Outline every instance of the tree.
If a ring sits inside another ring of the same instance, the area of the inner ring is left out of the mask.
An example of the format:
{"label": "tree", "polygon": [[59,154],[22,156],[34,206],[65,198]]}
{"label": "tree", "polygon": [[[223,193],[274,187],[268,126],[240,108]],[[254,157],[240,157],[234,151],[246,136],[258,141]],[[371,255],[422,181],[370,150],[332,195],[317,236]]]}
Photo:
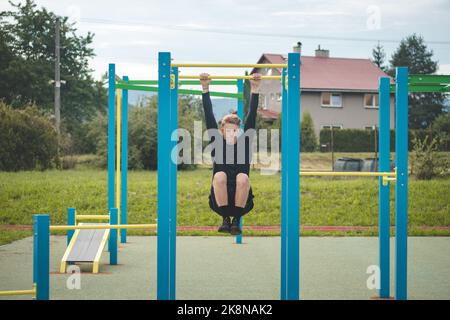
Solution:
{"label": "tree", "polygon": [[317,139],[314,130],[314,126],[312,118],[309,112],[304,112],[302,118],[300,129],[300,143],[301,151],[304,152],[312,152],[316,150],[317,148]]}
{"label": "tree", "polygon": [[20,110],[12,108],[0,101],[0,171],[11,171],[39,169],[44,170],[53,167],[57,162],[57,136],[52,124],[47,117],[43,116],[35,106],[26,106]]}
{"label": "tree", "polygon": [[[55,23],[57,16],[44,8],[38,9],[33,0],[26,0],[24,4],[9,2],[13,7],[13,11],[5,11],[0,13],[0,53],[2,57],[0,65],[0,96],[14,108],[19,108],[30,103],[37,105],[39,109],[49,113],[53,113],[54,88],[50,81],[54,79]],[[69,22],[67,17],[60,17],[61,25],[61,78],[66,82],[61,89],[61,107],[62,129],[71,133],[85,121],[92,118],[99,110],[106,112],[106,91],[101,82],[93,81],[89,67],[89,59],[94,56],[94,51],[90,46],[93,40],[93,34],[89,32],[84,36],[77,35],[75,25]]]}
{"label": "tree", "polygon": [[386,55],[383,46],[382,46],[379,41],[378,43],[372,50],[372,62],[380,68],[381,70],[386,71],[387,69],[387,67],[385,65],[385,61]]}
{"label": "tree", "polygon": [[450,142],[450,112],[444,112],[444,113],[437,117],[434,121],[432,125],[432,129],[439,135],[441,144],[444,146],[444,150],[449,150]]}
{"label": "tree", "polygon": [[[432,60],[433,51],[428,49],[422,36],[414,34],[402,40],[399,46],[393,55],[390,61],[391,67],[388,73],[395,78],[395,67],[402,66],[406,66],[409,70],[409,74],[432,74],[436,72],[438,68],[438,62]],[[443,112],[444,95],[439,93],[415,93],[409,95],[409,124],[410,128],[427,128],[433,121],[433,120]]]}

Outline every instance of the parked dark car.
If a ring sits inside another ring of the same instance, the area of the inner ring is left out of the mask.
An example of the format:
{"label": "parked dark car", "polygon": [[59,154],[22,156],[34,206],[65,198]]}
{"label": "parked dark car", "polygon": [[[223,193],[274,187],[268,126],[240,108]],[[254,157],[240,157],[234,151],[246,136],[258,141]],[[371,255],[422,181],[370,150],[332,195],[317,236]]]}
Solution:
{"label": "parked dark car", "polygon": [[338,158],[334,165],[334,171],[345,171],[350,172],[357,171],[361,171],[364,162],[362,159],[356,158]]}
{"label": "parked dark car", "polygon": [[[378,159],[374,158],[367,158],[363,160],[363,164],[361,170],[361,171],[366,172],[374,172],[378,171]],[[395,167],[395,161],[391,160],[390,163],[390,170],[393,171]]]}

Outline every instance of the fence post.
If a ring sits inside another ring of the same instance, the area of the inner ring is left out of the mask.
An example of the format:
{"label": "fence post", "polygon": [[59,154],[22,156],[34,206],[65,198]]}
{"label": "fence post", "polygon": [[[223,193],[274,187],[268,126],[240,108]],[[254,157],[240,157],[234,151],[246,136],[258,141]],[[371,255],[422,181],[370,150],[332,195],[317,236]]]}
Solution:
{"label": "fence post", "polygon": [[407,300],[407,252],[408,230],[408,67],[398,67],[396,70],[396,137],[395,141],[396,157],[397,179],[395,189],[396,198],[395,209],[395,231],[396,245],[395,250],[396,264],[396,299]]}
{"label": "fence post", "polygon": [[[67,211],[67,225],[71,226],[75,226],[76,224],[76,212],[75,208],[68,208]],[[75,231],[73,230],[68,230],[67,233],[67,245],[69,245]]]}
{"label": "fence post", "polygon": [[[379,294],[380,298],[389,298],[390,294],[390,186],[389,182],[383,184],[383,177],[379,177],[379,252],[380,282],[380,287]],[[379,150],[378,171],[383,172],[390,172],[390,88],[390,78],[386,77],[379,78]]]}
{"label": "fence post", "polygon": [[[288,300],[299,300],[299,237],[300,215],[300,200],[299,196],[300,180],[299,170],[300,156],[300,53],[288,53],[288,99],[287,108],[281,112],[286,112],[285,123],[281,125],[286,126],[285,135],[282,136],[282,154],[286,159],[284,168],[286,176],[281,191],[286,193],[282,197],[285,201],[282,205],[285,215],[285,229],[286,233],[285,246],[286,253],[285,258],[285,266],[286,270],[285,283],[286,294],[284,298]],[[287,150],[286,146],[290,147]]]}
{"label": "fence post", "polygon": [[49,268],[50,250],[50,231],[49,227],[50,225],[49,214],[36,214],[34,217],[34,230],[36,243],[34,247],[36,251],[34,253],[34,259],[35,263],[34,267],[35,271],[36,295],[37,300],[49,300],[49,278],[50,272]]}
{"label": "fence post", "polygon": [[[109,244],[110,258],[110,265],[116,265],[117,263],[118,237],[118,229],[112,229],[111,227],[110,232]],[[111,208],[110,213],[110,225],[117,225],[118,223],[118,209],[116,208]]]}
{"label": "fence post", "polygon": [[[238,116],[241,120],[241,129],[245,128],[244,127],[244,102],[243,97],[241,98],[238,97],[237,102],[237,114]],[[237,91],[238,95],[243,95],[244,87],[244,83],[243,79],[237,79]],[[242,233],[241,231],[241,234],[237,235],[235,239],[237,245],[238,244],[242,244]],[[243,216],[240,221],[240,225],[242,231],[243,230]]]}

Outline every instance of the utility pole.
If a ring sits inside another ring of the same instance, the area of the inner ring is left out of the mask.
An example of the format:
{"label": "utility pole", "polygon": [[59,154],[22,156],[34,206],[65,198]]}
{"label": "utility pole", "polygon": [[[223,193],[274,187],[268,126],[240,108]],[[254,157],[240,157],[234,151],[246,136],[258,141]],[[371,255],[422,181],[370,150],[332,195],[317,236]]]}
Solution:
{"label": "utility pole", "polygon": [[60,112],[61,105],[60,96],[60,89],[61,85],[60,72],[60,22],[59,18],[56,19],[55,34],[55,78],[54,82],[55,86],[54,105],[55,109],[55,122],[58,140],[58,149],[59,151],[60,135],[60,121],[61,123]]}

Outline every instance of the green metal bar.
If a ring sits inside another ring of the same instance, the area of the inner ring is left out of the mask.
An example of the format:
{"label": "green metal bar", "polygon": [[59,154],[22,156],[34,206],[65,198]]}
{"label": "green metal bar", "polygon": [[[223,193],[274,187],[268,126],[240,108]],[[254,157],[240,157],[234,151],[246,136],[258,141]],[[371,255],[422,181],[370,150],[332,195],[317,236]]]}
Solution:
{"label": "green metal bar", "polygon": [[[130,90],[141,91],[158,92],[158,87],[154,86],[150,86],[136,85],[120,83],[120,84],[115,85],[117,89],[121,89]],[[243,94],[223,92],[214,91],[210,91],[210,96],[223,97],[228,98],[243,99]],[[179,88],[178,93],[181,95],[185,94],[186,95],[202,95],[202,90],[180,89]]]}
{"label": "green metal bar", "polygon": [[120,83],[118,84],[116,84],[116,88],[119,89],[132,90],[139,91],[143,91],[158,92],[158,87],[153,86],[149,86],[137,85]]}
{"label": "green metal bar", "polygon": [[121,80],[116,82],[119,84],[125,84],[142,85],[157,85],[158,83],[158,81],[156,80],[133,80],[125,81]]}
{"label": "green metal bar", "polygon": [[[424,84],[420,85],[414,84],[410,84],[408,87],[408,92],[415,93],[420,93],[418,92],[427,93],[434,93],[432,92],[441,93],[449,93],[450,91],[450,85],[428,85]],[[391,93],[395,93],[395,85],[391,85],[390,89]]]}
{"label": "green metal bar", "polygon": [[[228,98],[243,99],[243,94],[241,93],[236,93],[218,92],[210,91],[210,96],[224,97]],[[200,90],[180,89],[178,91],[179,94],[196,95],[202,95],[202,91]]]}
{"label": "green metal bar", "polygon": [[410,75],[408,79],[409,84],[436,84],[434,85],[443,84],[450,84],[450,75],[423,75],[418,74],[414,75]]}

